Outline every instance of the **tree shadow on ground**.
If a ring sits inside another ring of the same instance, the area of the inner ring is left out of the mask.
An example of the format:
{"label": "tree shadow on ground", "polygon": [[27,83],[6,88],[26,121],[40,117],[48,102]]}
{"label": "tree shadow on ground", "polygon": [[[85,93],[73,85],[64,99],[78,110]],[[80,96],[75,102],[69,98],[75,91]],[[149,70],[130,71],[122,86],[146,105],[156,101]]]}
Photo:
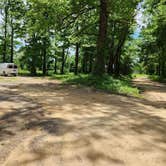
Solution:
{"label": "tree shadow on ground", "polygon": [[[67,125],[67,120],[66,120],[62,118],[51,118],[47,116],[47,113],[41,104],[36,102],[34,100],[24,96],[17,92],[12,92],[9,90],[4,91],[0,91],[1,96],[0,97],[0,105],[4,104],[3,103],[3,102],[7,102],[19,105],[19,108],[9,107],[9,110],[4,113],[4,114],[0,116],[0,141],[5,140],[8,138],[10,138],[19,132],[23,130],[38,129],[44,130],[46,132],[50,134],[59,135],[63,134],[69,130],[70,125]],[[3,107],[1,107],[1,111],[3,111]]]}
{"label": "tree shadow on ground", "polygon": [[[93,149],[94,143],[99,142],[106,141],[106,146],[119,140],[123,150],[123,148],[126,134],[140,142],[139,146],[133,146],[130,153],[141,151],[151,152],[153,148],[165,154],[166,150],[166,146],[159,146],[158,143],[165,144],[166,142],[166,122],[165,118],[159,115],[154,115],[156,109],[165,108],[163,102],[159,107],[157,102],[152,102],[141,99],[139,99],[90,91],[85,88],[79,88],[67,85],[52,83],[45,83],[41,84],[22,84],[12,88],[16,88],[16,92],[11,92],[10,88],[5,92],[0,90],[1,97],[0,98],[0,105],[4,102],[20,103],[20,108],[10,108],[11,110],[0,117],[0,140],[9,139],[17,133],[29,130],[43,130],[47,135],[60,136],[69,135],[66,140],[62,140],[59,142],[54,141],[53,143],[44,142],[42,147],[37,150],[35,148],[31,150],[38,156],[35,160],[43,160],[44,156],[55,155],[55,153],[47,152],[47,149],[54,147],[57,143],[67,147],[69,146],[72,152],[79,151],[77,150],[86,148],[86,158],[93,163],[98,162],[98,160],[105,160],[111,163],[123,164],[123,161],[119,158],[113,157],[102,149]],[[54,117],[55,113],[61,116],[59,117]],[[27,96],[23,93],[29,93],[32,95]],[[147,141],[146,136],[151,138]],[[59,146],[58,151],[63,147]],[[26,162],[32,162],[33,160]]]}
{"label": "tree shadow on ground", "polygon": [[[7,127],[11,123],[17,123],[22,120],[25,127],[31,129],[35,128],[38,126],[51,133],[53,127],[51,126],[59,127],[59,124],[67,124],[67,120],[61,119],[48,119],[48,113],[40,102],[24,96],[25,95],[21,95],[21,92],[26,90],[35,93],[39,93],[38,98],[42,100],[44,97],[46,104],[48,102],[52,108],[56,107],[58,101],[55,101],[55,104],[49,101],[49,93],[56,93],[50,97],[54,98],[63,97],[62,101],[61,109],[63,106],[62,112],[65,111],[65,106],[69,106],[72,114],[83,115],[88,113],[94,116],[89,119],[81,118],[86,121],[81,123],[90,124],[96,119],[98,125],[103,126],[101,122],[117,120],[122,116],[127,119],[132,119],[136,121],[141,121],[143,122],[142,126],[138,127],[132,124],[131,128],[140,133],[141,133],[145,130],[146,132],[148,127],[152,126],[153,130],[159,131],[162,135],[164,131],[166,126],[164,119],[157,116],[152,115],[147,112],[138,111],[141,109],[148,109],[143,106],[151,106],[155,108],[165,108],[165,103],[161,101],[161,105],[157,104],[160,102],[151,102],[144,99],[140,99],[129,97],[130,102],[126,97],[120,96],[112,95],[101,93],[103,97],[111,98],[105,101],[104,98],[98,98],[93,94],[85,89],[76,88],[68,85],[64,85],[52,83],[47,83],[45,84],[24,84],[18,86],[19,92],[13,92],[9,91],[1,92],[0,102],[4,101],[8,101],[12,102],[17,103],[25,102],[21,108],[12,108],[11,112],[7,113],[0,117],[0,121],[3,123],[8,123]],[[100,117],[99,120],[95,117],[95,113],[100,112],[107,116]],[[119,110],[113,113],[109,110],[109,105],[115,107]],[[48,96],[43,96],[42,93],[48,93]],[[88,107],[88,108],[85,112],[81,110]],[[102,105],[108,106],[108,109],[104,108]],[[136,105],[141,102],[142,106]],[[96,96],[101,94],[96,92]],[[94,109],[96,108],[100,109],[97,111]],[[97,102],[98,106],[94,106]],[[154,122],[157,125],[153,126]],[[3,126],[1,125],[1,131]],[[86,107],[86,102],[88,104]]]}

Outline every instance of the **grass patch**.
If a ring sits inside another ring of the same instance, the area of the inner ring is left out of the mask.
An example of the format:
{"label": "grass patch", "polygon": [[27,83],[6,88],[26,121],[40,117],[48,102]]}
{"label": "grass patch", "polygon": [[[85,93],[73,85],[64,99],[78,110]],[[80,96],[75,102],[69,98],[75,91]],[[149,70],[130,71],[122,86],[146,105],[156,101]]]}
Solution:
{"label": "grass patch", "polygon": [[148,78],[148,75],[144,74],[132,74],[132,78]]}
{"label": "grass patch", "polygon": [[149,75],[148,78],[154,81],[161,82],[162,83],[166,83],[166,78],[161,77],[156,75]]}
{"label": "grass patch", "polygon": [[[61,81],[66,82],[73,79],[81,77],[79,76],[81,75],[77,76],[73,75],[75,74],[70,73],[68,74],[61,75],[59,74],[53,75],[52,74],[51,79],[63,80]],[[83,76],[83,75],[82,74],[82,76]]]}
{"label": "grass patch", "polygon": [[[43,77],[44,76],[41,70],[37,70],[36,75],[33,75],[29,72],[31,71],[26,70],[22,70],[20,68],[18,74],[19,72],[19,76],[24,76],[37,77]],[[47,76],[51,76],[53,74],[48,73],[50,74],[45,75]]]}
{"label": "grass patch", "polygon": [[18,72],[20,76],[30,76],[30,72],[26,70],[22,70],[20,68]]}
{"label": "grass patch", "polygon": [[166,78],[156,75],[152,75],[142,74],[134,74],[133,73],[132,78],[148,78],[153,81],[161,82],[162,83],[166,83]]}
{"label": "grass patch", "polygon": [[134,96],[138,97],[139,95],[139,90],[136,88],[132,86],[131,79],[130,77],[121,77],[117,79],[116,79],[112,77],[107,75],[100,77],[89,75],[83,75],[83,74],[76,76],[72,74],[69,74],[65,75],[54,75],[50,78],[53,79],[58,79],[63,81],[63,83],[71,84],[80,85],[86,86],[101,90],[118,94],[120,94]]}

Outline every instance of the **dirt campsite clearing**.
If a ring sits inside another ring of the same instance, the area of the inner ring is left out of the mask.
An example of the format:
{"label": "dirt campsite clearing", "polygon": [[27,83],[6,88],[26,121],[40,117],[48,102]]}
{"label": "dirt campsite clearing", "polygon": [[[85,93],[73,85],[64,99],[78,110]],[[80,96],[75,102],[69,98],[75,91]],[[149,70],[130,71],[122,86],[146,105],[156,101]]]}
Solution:
{"label": "dirt campsite clearing", "polygon": [[128,97],[100,92],[86,88],[82,88],[74,86],[61,84],[60,81],[52,80],[45,78],[31,78],[29,77],[5,78],[0,77],[0,165],[5,166],[96,166],[166,166],[166,85],[151,81],[146,78],[135,79],[134,84],[141,88],[143,98]]}

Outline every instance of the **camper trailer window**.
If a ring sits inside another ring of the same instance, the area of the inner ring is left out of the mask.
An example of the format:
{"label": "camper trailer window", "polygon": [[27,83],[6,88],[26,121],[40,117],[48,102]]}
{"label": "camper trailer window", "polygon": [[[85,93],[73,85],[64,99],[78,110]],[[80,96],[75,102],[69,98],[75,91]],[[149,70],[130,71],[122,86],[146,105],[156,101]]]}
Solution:
{"label": "camper trailer window", "polygon": [[12,65],[8,65],[8,69],[9,67],[10,69],[14,67]]}
{"label": "camper trailer window", "polygon": [[18,68],[17,65],[14,65],[14,69],[17,69]]}

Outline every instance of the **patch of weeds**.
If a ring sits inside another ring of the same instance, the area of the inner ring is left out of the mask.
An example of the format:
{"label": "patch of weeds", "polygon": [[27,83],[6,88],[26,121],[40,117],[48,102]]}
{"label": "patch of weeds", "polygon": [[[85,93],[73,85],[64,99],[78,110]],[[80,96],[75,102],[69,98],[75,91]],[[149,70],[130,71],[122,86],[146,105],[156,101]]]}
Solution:
{"label": "patch of weeds", "polygon": [[162,83],[166,83],[166,78],[160,76],[154,75],[149,75],[148,78],[154,81],[161,82]]}
{"label": "patch of weeds", "polygon": [[62,80],[63,83],[68,84],[81,85],[95,88],[96,89],[102,90],[108,92],[119,94],[134,96],[138,97],[139,96],[139,92],[138,88],[132,86],[131,79],[131,77],[122,77],[116,78],[116,79],[111,76],[105,75],[101,77],[97,76],[87,75],[83,74],[76,76],[73,74],[67,74],[65,75],[54,75],[50,78],[53,79],[57,79]]}

